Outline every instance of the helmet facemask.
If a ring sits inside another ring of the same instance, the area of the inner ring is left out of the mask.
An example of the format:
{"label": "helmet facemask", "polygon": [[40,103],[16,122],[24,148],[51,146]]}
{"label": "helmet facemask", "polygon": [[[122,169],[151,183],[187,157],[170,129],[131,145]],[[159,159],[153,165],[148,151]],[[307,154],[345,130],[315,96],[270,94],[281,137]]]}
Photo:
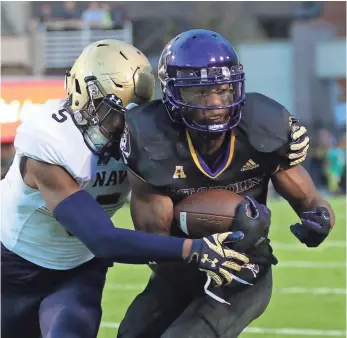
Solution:
{"label": "helmet facemask", "polygon": [[235,127],[239,122],[241,118],[241,108],[245,98],[245,88],[244,84],[245,76],[242,65],[229,67],[220,67],[204,68],[197,70],[190,69],[178,70],[174,77],[167,78],[164,88],[164,99],[169,105],[170,115],[175,122],[184,122],[189,128],[205,132],[218,133],[227,131]]}
{"label": "helmet facemask", "polygon": [[96,154],[111,153],[115,156],[119,147],[120,139],[124,128],[125,118],[124,119],[125,109],[123,106],[122,100],[113,94],[107,94],[101,85],[93,75],[85,78],[87,88],[88,98],[87,104],[83,108],[72,113],[74,121],[82,131],[83,136],[89,148]]}

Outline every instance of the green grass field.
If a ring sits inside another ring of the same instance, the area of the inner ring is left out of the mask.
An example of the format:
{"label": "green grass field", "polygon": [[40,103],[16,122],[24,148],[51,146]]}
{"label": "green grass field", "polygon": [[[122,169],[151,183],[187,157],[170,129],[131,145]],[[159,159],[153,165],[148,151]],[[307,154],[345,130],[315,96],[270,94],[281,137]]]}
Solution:
{"label": "green grass field", "polygon": [[[336,214],[336,225],[329,237],[319,248],[310,249],[298,242],[296,238],[290,233],[289,226],[298,219],[287,203],[280,201],[275,201],[270,204],[272,215],[271,237],[275,253],[280,262],[274,269],[274,293],[270,304],[265,314],[251,325],[241,336],[245,338],[265,337],[269,338],[286,336],[299,338],[312,337],[346,337],[346,262],[346,207],[344,198],[338,198],[331,201]],[[103,317],[98,338],[115,338],[118,325],[131,301],[143,288],[149,278],[149,269],[145,266],[119,265],[109,271],[103,299]],[[129,210],[126,206],[118,212],[114,220],[116,225],[132,228]]]}

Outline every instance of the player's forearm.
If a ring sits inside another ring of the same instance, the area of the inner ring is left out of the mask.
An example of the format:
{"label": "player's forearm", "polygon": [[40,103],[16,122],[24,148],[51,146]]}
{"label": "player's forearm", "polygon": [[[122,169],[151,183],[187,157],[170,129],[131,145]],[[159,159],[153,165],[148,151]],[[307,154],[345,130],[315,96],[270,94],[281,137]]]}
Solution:
{"label": "player's forearm", "polygon": [[[135,229],[141,231],[158,234],[165,236],[170,236],[170,231],[173,220],[173,205],[172,201],[169,197],[155,194],[147,194],[146,191],[140,194],[132,194],[131,205],[131,214]],[[150,267],[155,273],[165,276],[176,275],[180,273],[186,274],[187,269],[186,264],[182,264],[182,262],[165,262],[158,264],[151,264]],[[185,243],[192,243],[190,241]]]}
{"label": "player's forearm", "polygon": [[315,206],[316,207],[324,207],[329,211],[331,222],[331,229],[334,225],[335,221],[335,215],[333,210],[330,204],[316,191],[309,195],[305,196],[304,198],[292,201],[290,203],[292,207],[298,215],[303,212],[313,210]]}
{"label": "player's forearm", "polygon": [[299,165],[292,168],[278,172],[272,176],[272,181],[276,190],[282,197],[286,199],[298,215],[305,211],[311,211],[315,207],[324,207],[328,209],[331,217],[332,227],[334,224],[334,213],[330,205],[319,193],[315,187],[310,176],[302,166]]}
{"label": "player's forearm", "polygon": [[[170,235],[169,230],[170,228],[171,223],[166,223],[165,220],[161,221],[160,219],[154,219],[154,217],[151,217],[146,219],[138,220],[134,217],[132,217],[133,223],[134,223],[134,227],[137,231],[141,231],[149,233],[162,235],[166,236]],[[170,224],[169,227],[165,224]]]}
{"label": "player's forearm", "polygon": [[141,231],[163,235],[169,235],[171,226],[173,219],[173,204],[170,198],[161,195],[153,196],[147,200],[143,201],[140,197],[139,199],[134,193],[131,200],[131,214],[135,229]]}
{"label": "player's forearm", "polygon": [[130,186],[132,191],[130,204],[131,216],[136,230],[164,235],[169,235],[172,221],[173,221],[173,202],[170,197],[156,190],[157,189],[138,177],[132,170],[128,169],[128,177]]}
{"label": "player's forearm", "polygon": [[166,236],[161,236],[123,229],[115,228],[107,215],[91,196],[86,191],[80,191],[71,195],[59,204],[54,211],[54,217],[71,233],[82,241],[95,256],[112,260],[116,262],[132,264],[147,264],[151,261],[162,262],[160,261],[182,260],[188,256],[191,244],[191,240],[186,240],[178,238]]}
{"label": "player's forearm", "polygon": [[114,228],[109,234],[103,238],[102,243],[97,243],[98,239],[96,239],[95,244],[91,243],[90,247],[94,247],[98,256],[103,258],[110,259],[116,262],[130,264],[147,264],[152,261],[158,262],[179,261],[188,257],[191,240],[184,241],[179,238],[168,236],[162,236],[124,229]]}

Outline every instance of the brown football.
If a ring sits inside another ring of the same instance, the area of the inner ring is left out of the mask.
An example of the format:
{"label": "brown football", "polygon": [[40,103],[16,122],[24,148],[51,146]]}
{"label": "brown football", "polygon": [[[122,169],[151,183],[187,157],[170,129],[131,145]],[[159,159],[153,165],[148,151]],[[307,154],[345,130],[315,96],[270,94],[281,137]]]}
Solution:
{"label": "brown football", "polygon": [[178,226],[183,232],[193,238],[200,238],[215,233],[220,233],[230,231],[234,216],[238,205],[244,198],[241,196],[226,190],[212,189],[214,190],[207,190],[190,195],[178,203],[174,208],[174,216]]}

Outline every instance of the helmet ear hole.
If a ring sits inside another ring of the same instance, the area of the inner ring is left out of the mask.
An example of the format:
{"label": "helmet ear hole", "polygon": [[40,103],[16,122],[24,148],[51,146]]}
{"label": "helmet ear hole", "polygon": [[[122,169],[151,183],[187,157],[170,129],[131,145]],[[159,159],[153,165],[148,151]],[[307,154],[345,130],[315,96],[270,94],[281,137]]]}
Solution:
{"label": "helmet ear hole", "polygon": [[98,98],[93,100],[94,102],[95,107],[98,107],[101,103],[103,100],[102,98]]}
{"label": "helmet ear hole", "polygon": [[79,82],[76,78],[75,80],[75,84],[76,92],[79,94],[81,94],[81,89],[79,83]]}

